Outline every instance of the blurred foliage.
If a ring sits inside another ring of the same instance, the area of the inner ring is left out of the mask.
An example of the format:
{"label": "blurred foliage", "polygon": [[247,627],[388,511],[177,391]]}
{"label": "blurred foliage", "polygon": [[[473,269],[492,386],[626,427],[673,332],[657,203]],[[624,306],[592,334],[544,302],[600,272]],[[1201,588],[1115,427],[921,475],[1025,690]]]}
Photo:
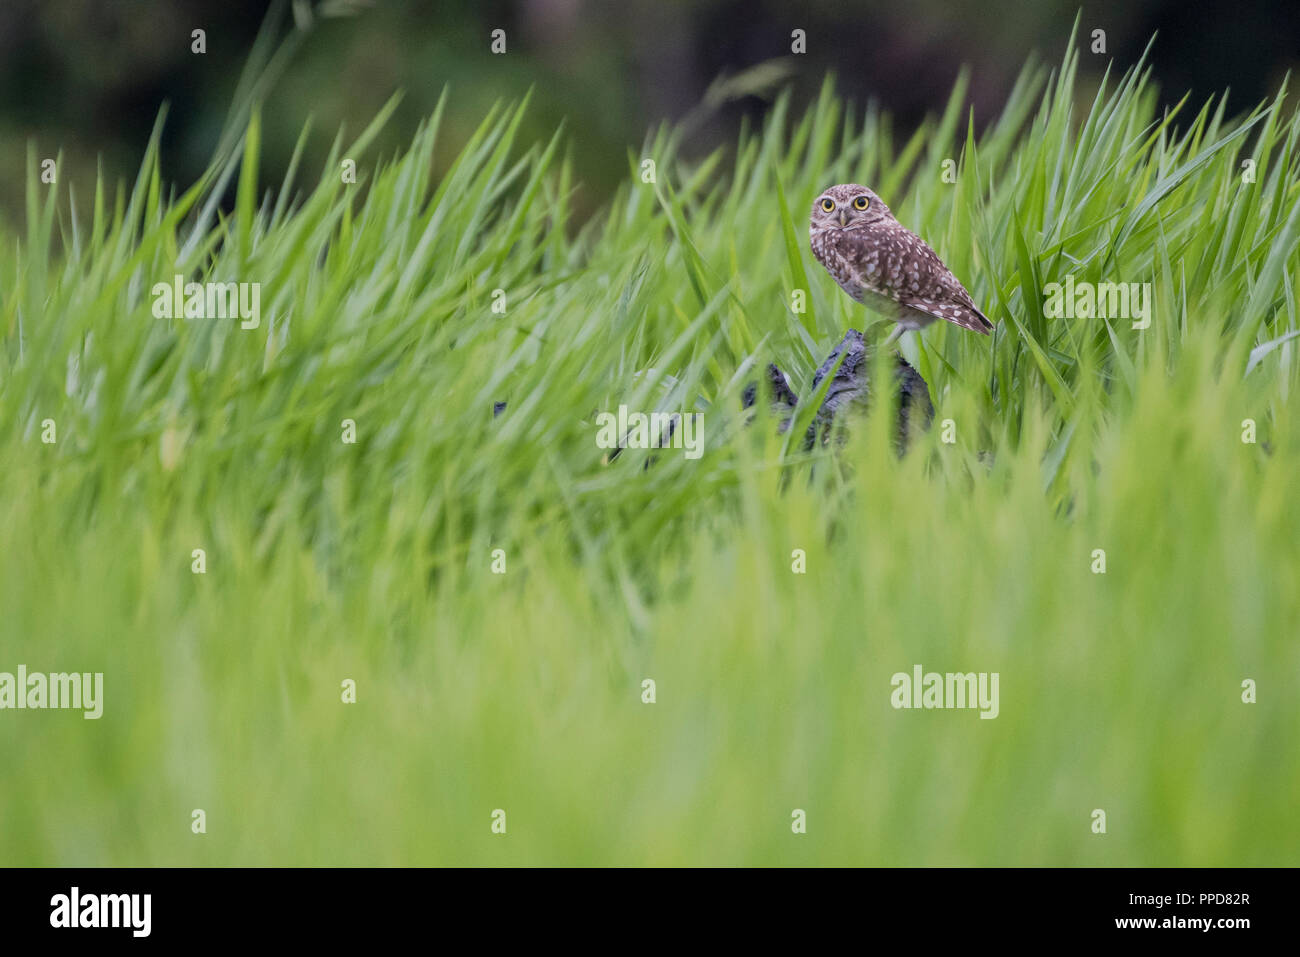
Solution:
{"label": "blurred foliage", "polygon": [[[449,0],[405,3],[332,0],[311,4],[298,0],[296,21],[311,31],[265,109],[265,167],[274,178],[284,173],[304,119],[311,113],[322,130],[363,127],[396,88],[408,93],[379,145],[390,155],[447,86],[453,91],[435,164],[444,169],[493,102],[534,92],[524,131],[540,138],[566,122],[578,188],[574,208],[588,213],[607,197],[626,171],[626,150],[639,148],[647,129],[662,119],[679,120],[698,108],[714,80],[779,58],[771,79],[790,76],[797,105],[811,101],[827,71],[835,72],[841,93],[861,103],[876,97],[905,131],[942,106],[963,63],[972,67],[967,95],[979,127],[993,120],[1027,54],[1035,51],[1054,63],[1065,44],[1078,9],[1077,0],[982,0],[960,3],[920,0],[902,4],[767,0]],[[18,0],[0,5],[0,215],[20,210],[26,142],[34,137],[42,157],[63,153],[63,174],[89,186],[101,159],[110,181],[133,174],[161,103],[172,104],[162,143],[165,178],[180,185],[195,181],[211,154],[240,70],[268,9],[258,0]],[[1170,103],[1191,89],[1201,98],[1232,87],[1237,108],[1251,106],[1273,92],[1300,49],[1300,33],[1292,20],[1276,15],[1290,5],[1261,0],[1190,5],[1162,0],[1108,0],[1083,7],[1081,49],[1094,26],[1107,30],[1108,55],[1082,57],[1083,93],[1112,57],[1123,67],[1135,62],[1153,31],[1160,29],[1152,60]],[[742,120],[756,120],[770,108],[772,84],[718,102],[693,125],[685,148],[698,155],[733,139]],[[488,36],[496,27],[507,31],[507,55],[492,55]],[[807,54],[790,56],[791,30],[807,31]],[[197,27],[207,31],[207,53],[192,54],[189,34]],[[327,143],[308,142],[307,160],[324,158]]]}

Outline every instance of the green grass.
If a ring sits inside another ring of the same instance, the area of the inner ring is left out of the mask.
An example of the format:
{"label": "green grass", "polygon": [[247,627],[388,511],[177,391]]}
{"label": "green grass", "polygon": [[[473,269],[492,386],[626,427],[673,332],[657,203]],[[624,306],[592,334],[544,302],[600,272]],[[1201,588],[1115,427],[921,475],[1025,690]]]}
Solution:
{"label": "green grass", "polygon": [[[1138,66],[1083,97],[1072,52],[1054,72],[1030,66],[997,120],[976,136],[956,88],[948,111],[902,142],[884,112],[846,107],[830,89],[801,117],[783,100],[731,150],[688,163],[668,128],[628,155],[628,182],[593,223],[574,223],[565,141],[519,142],[520,103],[489,114],[444,179],[429,180],[445,101],[399,157],[378,157],[342,134],[315,183],[258,179],[258,112],[237,110],[208,177],[183,193],[162,182],[155,136],[133,186],[43,184],[32,153],[25,229],[0,234],[0,670],[103,671],[106,702],[98,722],[69,711],[0,711],[0,863],[26,865],[327,864],[1293,864],[1298,859],[1300,544],[1297,299],[1300,119],[1278,99],[1240,116],[1217,100],[1162,114],[1147,68]],[[845,180],[869,184],[946,259],[998,327],[989,339],[939,324],[904,346],[932,388],[937,425],[901,460],[892,453],[886,414],[862,421],[841,453],[804,453],[766,418],[745,429],[739,393],[770,358],[789,371],[800,393],[843,330],[870,322],[811,258],[804,224],[819,189]],[[704,411],[704,457],[632,450],[604,465],[593,413],[618,407]],[[194,280],[261,282],[262,325],[153,318],[150,286],[179,272]],[[892,709],[891,675],[925,669],[1000,673],[1000,715]],[[1152,324],[1044,317],[1044,285],[1065,278],[1153,284]],[[358,184],[339,182],[342,159],[357,161]],[[807,834],[791,834],[792,809],[807,810]],[[791,312],[792,288],[808,289],[807,312]],[[190,833],[193,808],[207,811],[207,834]],[[506,836],[489,830],[495,808],[508,812]],[[641,703],[642,679],[657,681],[657,703]],[[207,574],[191,573],[193,549],[206,549]],[[641,159],[655,159],[657,183],[641,182]],[[1107,811],[1107,834],[1091,833],[1094,808]],[[1258,703],[1241,702],[1245,678],[1258,681]],[[791,573],[793,549],[806,551],[807,574]],[[1258,443],[1242,443],[1242,420],[1257,422]],[[41,442],[42,420],[56,420],[57,443]],[[341,442],[343,419],[356,420],[357,443]]]}

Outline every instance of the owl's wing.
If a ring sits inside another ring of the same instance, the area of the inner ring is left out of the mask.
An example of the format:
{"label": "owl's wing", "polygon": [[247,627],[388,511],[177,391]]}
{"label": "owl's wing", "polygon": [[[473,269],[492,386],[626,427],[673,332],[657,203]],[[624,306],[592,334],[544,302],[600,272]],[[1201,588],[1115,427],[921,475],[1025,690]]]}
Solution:
{"label": "owl's wing", "polygon": [[889,271],[890,294],[902,304],[935,317],[986,335],[994,326],[976,306],[969,293],[933,250],[922,240],[899,224],[895,247],[901,251],[898,267]]}

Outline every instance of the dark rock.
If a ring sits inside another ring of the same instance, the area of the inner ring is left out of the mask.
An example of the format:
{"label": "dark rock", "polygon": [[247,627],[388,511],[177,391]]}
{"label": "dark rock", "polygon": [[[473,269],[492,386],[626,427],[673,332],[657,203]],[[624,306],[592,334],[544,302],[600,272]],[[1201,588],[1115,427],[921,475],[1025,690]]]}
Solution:
{"label": "dark rock", "polygon": [[[819,439],[825,445],[837,430],[841,436],[850,413],[866,410],[870,401],[869,376],[871,354],[860,332],[850,329],[815,373],[812,386],[814,394],[843,354],[843,359],[806,434],[804,448],[810,451]],[[900,355],[895,355],[893,380],[898,402],[895,442],[898,455],[904,453],[911,436],[930,427],[934,413],[926,382]],[[784,372],[772,362],[765,369],[765,393],[773,413],[780,418],[779,432],[784,433],[790,428],[799,399]],[[757,405],[760,383],[752,382],[743,390],[742,405],[747,409]],[[675,417],[670,421],[666,434],[659,437],[658,446],[663,447],[671,441],[677,422]],[[496,401],[493,406],[494,419],[505,410],[508,402]],[[617,448],[609,455],[607,461],[615,460],[623,449]]]}
{"label": "dark rock", "polygon": [[[805,449],[811,449],[819,438],[825,445],[837,426],[843,426],[852,411],[865,411],[870,401],[869,376],[871,355],[860,332],[850,329],[817,370],[813,382],[813,392],[818,389],[827,375],[840,363],[805,438]],[[925,381],[901,356],[895,355],[894,378],[898,401],[898,419],[896,431],[896,446],[900,455],[905,450],[911,435],[929,427],[934,412]],[[768,393],[774,413],[782,415],[795,408],[799,400],[789,385],[789,380],[776,365],[767,366]],[[758,383],[750,383],[741,398],[746,409],[757,402]],[[786,415],[781,422],[780,431],[784,432],[791,426],[792,416]]]}

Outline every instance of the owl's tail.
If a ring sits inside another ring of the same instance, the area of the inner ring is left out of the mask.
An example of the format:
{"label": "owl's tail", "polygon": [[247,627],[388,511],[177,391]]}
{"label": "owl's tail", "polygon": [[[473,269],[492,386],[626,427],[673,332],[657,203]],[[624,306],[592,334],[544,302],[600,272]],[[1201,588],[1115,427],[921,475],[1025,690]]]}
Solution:
{"label": "owl's tail", "polygon": [[983,334],[988,335],[993,327],[991,321],[978,310],[970,301],[944,309],[941,317],[963,328]]}
{"label": "owl's tail", "polygon": [[964,306],[960,307],[947,307],[940,317],[962,328],[986,335],[991,332],[993,325],[983,314],[973,307]]}

